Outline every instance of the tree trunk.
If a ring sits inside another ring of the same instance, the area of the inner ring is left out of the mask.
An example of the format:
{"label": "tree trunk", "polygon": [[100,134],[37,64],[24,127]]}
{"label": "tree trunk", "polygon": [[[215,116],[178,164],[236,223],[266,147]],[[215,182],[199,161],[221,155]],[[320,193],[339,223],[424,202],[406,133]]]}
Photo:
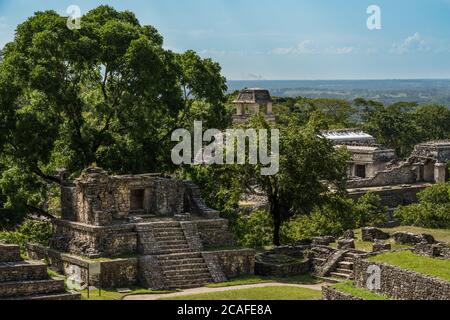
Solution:
{"label": "tree trunk", "polygon": [[274,226],[273,233],[273,243],[276,247],[281,245],[280,236],[281,218],[281,214],[277,199],[272,201],[274,202],[271,205],[271,214],[273,218],[273,228]]}

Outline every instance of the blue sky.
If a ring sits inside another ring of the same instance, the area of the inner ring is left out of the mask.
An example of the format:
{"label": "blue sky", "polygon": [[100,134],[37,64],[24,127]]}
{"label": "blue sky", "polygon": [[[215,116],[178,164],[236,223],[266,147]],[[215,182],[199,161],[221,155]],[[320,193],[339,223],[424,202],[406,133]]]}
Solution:
{"label": "blue sky", "polygon": [[[222,65],[224,75],[230,80],[261,79],[269,80],[284,79],[389,79],[412,78],[450,78],[450,0],[255,0],[129,0],[125,1],[67,0],[0,0],[0,47],[13,39],[15,27],[36,11],[50,9],[65,15],[68,5],[78,5],[84,13],[100,4],[109,4],[120,10],[128,9],[134,12],[142,24],[150,24],[156,27],[165,38],[165,46],[176,51],[193,49],[203,56],[212,58]],[[381,8],[382,29],[369,31],[367,27],[367,7],[374,4]]]}

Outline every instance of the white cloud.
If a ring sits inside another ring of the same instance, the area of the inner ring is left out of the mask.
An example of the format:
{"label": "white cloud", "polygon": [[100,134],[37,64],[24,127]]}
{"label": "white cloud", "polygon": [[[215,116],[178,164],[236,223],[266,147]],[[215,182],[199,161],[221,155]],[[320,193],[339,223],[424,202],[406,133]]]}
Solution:
{"label": "white cloud", "polygon": [[203,56],[216,56],[221,57],[225,56],[227,52],[224,50],[206,49],[203,50],[198,53]]}
{"label": "white cloud", "polygon": [[265,80],[265,79],[261,74],[257,74],[249,73],[248,75],[247,73],[247,78],[251,80]]}
{"label": "white cloud", "polygon": [[295,47],[289,48],[277,48],[270,51],[271,54],[282,55],[290,55],[313,54],[331,54],[340,55],[353,53],[355,50],[355,48],[350,46],[342,47],[336,47],[320,48],[314,44],[311,40],[304,40]]}
{"label": "white cloud", "polygon": [[317,53],[317,51],[312,45],[312,41],[310,40],[304,40],[295,47],[287,48],[276,48],[271,51],[271,53],[278,55],[291,55],[308,54],[312,54]]}
{"label": "white cloud", "polygon": [[405,54],[411,52],[428,52],[431,50],[430,48],[422,38],[420,34],[417,32],[413,35],[408,37],[400,44],[394,44],[392,47],[391,51],[392,53],[401,54]]}
{"label": "white cloud", "polygon": [[5,28],[7,26],[6,21],[6,17],[2,16],[0,16],[0,28]]}

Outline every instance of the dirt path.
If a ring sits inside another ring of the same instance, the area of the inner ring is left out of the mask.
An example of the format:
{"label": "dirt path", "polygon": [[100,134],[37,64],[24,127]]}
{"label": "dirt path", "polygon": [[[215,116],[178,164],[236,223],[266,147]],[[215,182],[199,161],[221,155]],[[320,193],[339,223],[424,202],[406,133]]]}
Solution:
{"label": "dirt path", "polygon": [[184,290],[185,291],[175,293],[167,294],[143,295],[135,295],[127,296],[122,300],[140,300],[138,301],[147,300],[157,300],[161,298],[170,298],[186,296],[190,295],[208,293],[219,292],[223,292],[233,290],[245,289],[254,288],[279,286],[292,287],[302,288],[314,290],[321,291],[322,286],[326,285],[325,283],[319,284],[309,285],[291,284],[271,282],[272,283],[264,283],[247,285],[233,286],[229,287],[213,288],[204,287]]}

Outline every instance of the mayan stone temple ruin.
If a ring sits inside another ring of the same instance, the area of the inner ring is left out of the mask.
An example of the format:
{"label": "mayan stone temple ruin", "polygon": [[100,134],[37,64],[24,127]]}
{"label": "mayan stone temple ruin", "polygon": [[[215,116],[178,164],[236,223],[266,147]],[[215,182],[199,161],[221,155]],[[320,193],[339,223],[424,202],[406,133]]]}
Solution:
{"label": "mayan stone temple ruin", "polygon": [[61,189],[61,218],[54,221],[54,234],[49,248],[31,244],[27,248],[32,259],[46,259],[51,267],[68,276],[69,280],[76,288],[88,285],[97,285],[105,288],[124,287],[136,285],[153,289],[198,287],[207,283],[223,281],[230,277],[254,272],[254,260],[255,252],[251,250],[240,250],[212,251],[216,248],[232,247],[234,240],[228,228],[228,221],[219,217],[219,212],[208,208],[201,199],[199,189],[190,182],[173,180],[157,174],[152,174],[121,176],[111,176],[100,168],[89,168],[75,181],[65,181]]}

